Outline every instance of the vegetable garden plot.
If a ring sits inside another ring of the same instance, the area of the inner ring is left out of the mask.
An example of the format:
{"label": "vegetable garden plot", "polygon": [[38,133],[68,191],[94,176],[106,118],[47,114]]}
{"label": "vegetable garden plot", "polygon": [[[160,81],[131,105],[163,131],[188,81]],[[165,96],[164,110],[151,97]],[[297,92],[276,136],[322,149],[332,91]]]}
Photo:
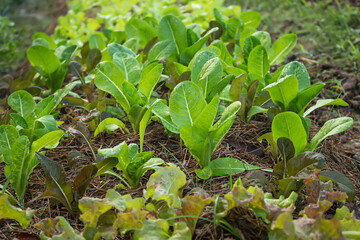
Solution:
{"label": "vegetable garden plot", "polygon": [[[324,238],[357,238],[359,222],[349,208],[344,206],[335,210],[335,215],[329,220],[327,213],[334,203],[354,200],[356,191],[351,181],[342,173],[326,169],[327,155],[317,151],[324,139],[343,132],[354,124],[351,117],[338,117],[324,122],[316,134],[312,134],[314,127],[309,117],[314,110],[326,106],[349,106],[343,99],[321,99],[313,103],[324,87],[323,83],[311,84],[309,75],[303,63],[294,61],[283,65],[271,73],[269,67],[281,64],[296,44],[297,38],[295,34],[282,35],[272,43],[270,33],[256,30],[262,18],[257,12],[241,12],[239,7],[215,8],[205,19],[197,18],[199,10],[193,9],[194,15],[177,12],[164,2],[160,12],[148,7],[146,3],[138,3],[134,17],[127,19],[127,10],[117,18],[104,18],[105,2],[98,10],[98,18],[81,22],[87,30],[81,37],[65,38],[71,31],[59,35],[65,27],[60,23],[56,35],[36,34],[27,54],[34,71],[32,82],[42,89],[41,94],[34,97],[28,89],[12,92],[7,101],[10,109],[7,122],[0,126],[0,148],[4,169],[2,174],[1,217],[18,221],[24,229],[30,226],[31,232],[40,232],[41,239],[116,239],[165,239],[220,238],[225,235],[243,239],[269,238],[274,239],[307,239],[315,233]],[[74,9],[98,6],[95,2],[86,7],[86,1],[79,1]],[[49,211],[42,207],[36,212],[37,204],[45,202]],[[91,20],[103,25],[94,29]],[[250,221],[251,231],[247,231],[246,220]],[[239,133],[246,135],[253,140],[243,138]],[[123,23],[124,30],[117,29]]]}

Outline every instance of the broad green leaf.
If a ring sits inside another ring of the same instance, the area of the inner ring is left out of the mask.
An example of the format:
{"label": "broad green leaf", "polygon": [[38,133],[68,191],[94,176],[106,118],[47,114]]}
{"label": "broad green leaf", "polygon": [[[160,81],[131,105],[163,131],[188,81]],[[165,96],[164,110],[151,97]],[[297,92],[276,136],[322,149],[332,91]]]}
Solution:
{"label": "broad green leaf", "polygon": [[55,55],[53,51],[46,47],[37,45],[38,46],[33,46],[28,49],[27,52],[27,56],[32,66],[33,66],[40,70],[42,74],[49,75],[57,70],[60,65],[60,61]]}
{"label": "broad green leaf", "polygon": [[324,171],[322,171],[319,175],[319,179],[325,181],[326,181],[330,180],[338,185],[341,191],[346,192],[346,193],[348,196],[350,201],[353,201],[355,197],[355,189],[351,181],[343,174],[339,172],[326,170]]}
{"label": "broad green leaf", "polygon": [[28,176],[29,174],[27,170],[30,163],[27,157],[29,152],[30,144],[29,139],[25,136],[20,136],[13,145],[9,153],[11,157],[11,160],[8,165],[5,166],[5,175],[10,178],[10,182],[12,187],[15,191],[19,201],[23,201],[24,196],[26,188],[28,181]]}
{"label": "broad green leaf", "polygon": [[24,90],[20,90],[11,94],[8,98],[8,103],[11,108],[16,111],[19,115],[25,119],[31,115],[34,111],[36,103],[35,102],[31,94]]}
{"label": "broad green leaf", "polygon": [[53,198],[61,202],[68,210],[72,212],[73,210],[72,204],[73,200],[73,193],[71,185],[66,182],[66,175],[63,169],[59,163],[51,160],[45,156],[40,154],[36,153],[36,156],[40,162],[45,174],[46,179],[45,184],[47,190],[38,198]]}
{"label": "broad green leaf", "polygon": [[184,173],[178,168],[173,166],[165,167],[160,169],[151,175],[147,183],[147,187],[145,196],[148,200],[150,198],[154,201],[159,201],[164,200],[168,205],[176,208],[181,206],[180,197],[181,189],[186,183],[186,177]]}
{"label": "broad green leaf", "polygon": [[283,111],[286,111],[288,106],[293,99],[295,99],[298,93],[298,82],[295,76],[294,75],[290,75],[280,79],[278,81],[266,86],[263,90],[269,91],[272,101],[279,106],[280,106]]}
{"label": "broad green leaf", "polygon": [[346,106],[350,106],[344,100],[340,99],[321,99],[317,101],[315,105],[314,105],[309,108],[304,112],[303,117],[305,117],[313,111],[321,107],[326,106],[333,105]]}
{"label": "broad green leaf", "polygon": [[244,47],[245,40],[249,37],[254,33],[258,31],[254,28],[250,27],[251,28],[247,28],[241,33],[240,38],[240,39],[239,43],[241,48],[243,49]]}
{"label": "broad green leaf", "polygon": [[216,85],[220,82],[222,78],[222,74],[223,70],[221,62],[219,58],[215,57],[207,61],[203,66],[200,72],[199,73],[198,78],[194,82],[202,89],[203,95],[206,99],[208,96]]}
{"label": "broad green leaf", "polygon": [[252,106],[247,113],[246,120],[247,122],[251,122],[250,121],[252,117],[253,116],[259,113],[265,113],[269,110],[268,109],[258,106]]}
{"label": "broad green leaf", "polygon": [[145,21],[141,19],[135,18],[131,18],[125,25],[125,30],[128,37],[129,38],[136,38],[141,44],[143,47],[147,43],[157,35],[157,33],[156,29]]}
{"label": "broad green leaf", "polygon": [[96,69],[95,78],[95,83],[98,88],[113,95],[114,97],[119,103],[126,112],[130,112],[130,103],[125,94],[123,89],[122,84],[125,80],[124,75],[118,66],[112,62],[103,62],[98,65]]}
{"label": "broad green leaf", "polygon": [[263,46],[256,46],[250,53],[248,60],[248,70],[250,74],[260,81],[264,79],[265,75],[270,71],[270,65],[268,61],[268,58],[266,50]]}
{"label": "broad green leaf", "polygon": [[32,218],[35,212],[35,211],[28,208],[25,210],[15,207],[13,203],[11,202],[11,198],[6,194],[2,194],[4,195],[0,195],[0,219],[4,219],[6,218],[15,220],[20,223],[23,229],[25,229],[29,226],[31,218]]}
{"label": "broad green leaf", "polygon": [[59,59],[62,63],[62,67],[63,66],[71,61],[75,54],[77,49],[77,45],[71,45],[67,47],[62,51],[62,52]]}
{"label": "broad green leaf", "polygon": [[3,156],[5,164],[9,164],[11,160],[11,155],[10,153],[13,146],[19,137],[20,137],[18,132],[14,126],[10,125],[1,125],[0,128],[0,151]]}
{"label": "broad green leaf", "polygon": [[130,55],[134,57],[136,57],[136,54],[130,49],[122,45],[116,43],[112,43],[108,45],[108,49],[109,53],[111,56],[112,58],[114,54],[118,52],[121,53],[125,53]]}
{"label": "broad green leaf", "polygon": [[217,31],[219,29],[217,28],[212,28],[201,38],[192,45],[187,47],[184,51],[180,56],[180,61],[185,64],[188,64],[198,51],[202,48],[213,32]]}
{"label": "broad green leaf", "polygon": [[197,53],[190,64],[189,63],[189,67],[191,70],[191,81],[197,83],[198,79],[199,79],[199,75],[202,70],[205,63],[214,58],[218,56],[214,53],[207,50],[205,50]]}
{"label": "broad green leaf", "polygon": [[127,148],[127,146],[126,142],[123,142],[111,148],[101,149],[98,150],[98,153],[103,156],[110,157],[118,157],[119,153],[121,152],[125,145],[126,145]]}
{"label": "broad green leaf", "polygon": [[160,21],[158,27],[158,35],[159,41],[167,40],[171,40],[175,45],[176,52],[180,57],[180,54],[184,51],[187,46],[187,31],[185,26],[181,20],[175,16],[173,15],[165,15]]}
{"label": "broad green leaf", "polygon": [[85,60],[86,66],[87,66],[87,70],[90,71],[95,68],[100,61],[101,61],[102,57],[102,53],[99,49],[95,48],[94,48],[90,50]]}
{"label": "broad green leaf", "polygon": [[100,33],[95,33],[91,35],[90,34],[89,41],[89,48],[91,49],[96,48],[100,50],[103,50],[106,46],[105,42],[103,38]]}
{"label": "broad green leaf", "polygon": [[268,52],[271,46],[271,37],[269,33],[265,31],[258,31],[252,34],[252,36],[255,36],[260,41],[262,46],[263,46]]}
{"label": "broad green leaf", "polygon": [[352,126],[354,122],[352,118],[348,117],[339,117],[341,118],[332,119],[326,122],[319,131],[312,139],[307,149],[310,151],[315,151],[317,146],[326,138],[333,135],[340,133],[346,130]]}
{"label": "broad green leaf", "polygon": [[177,85],[174,89],[170,97],[169,104],[170,115],[172,120],[177,126],[179,129],[183,126],[192,126],[195,120],[202,110],[206,105],[206,101],[205,101],[201,90],[195,83],[186,81]]}
{"label": "broad green leaf", "polygon": [[[48,133],[54,131],[58,130],[57,122],[56,121],[52,115],[46,115],[42,117],[35,120],[35,124],[33,132],[33,135],[37,138],[39,138]],[[34,139],[29,139],[32,141],[36,138],[32,138]]]}
{"label": "broad green leaf", "polygon": [[158,61],[165,59],[170,56],[172,55],[175,50],[175,44],[173,41],[169,40],[165,40],[157,43],[151,48],[148,54],[148,59],[146,59],[150,62],[157,60]]}
{"label": "broad green leaf", "polygon": [[134,85],[138,84],[141,78],[141,72],[139,64],[136,59],[136,58],[131,55],[124,53],[115,53],[113,56],[114,62],[121,70],[122,71],[124,75],[126,80]]}
{"label": "broad green leaf", "polygon": [[164,102],[160,102],[154,107],[152,111],[153,111],[154,115],[160,119],[165,128],[171,132],[176,133],[180,133],[178,128],[173,122],[171,119],[170,114],[169,107]]}
{"label": "broad green leaf", "polygon": [[212,172],[211,168],[208,166],[206,166],[201,169],[196,169],[195,172],[197,177],[201,179],[206,180],[208,179],[213,175]]}
{"label": "broad green leaf", "polygon": [[269,55],[270,65],[273,65],[278,64],[284,61],[286,55],[291,52],[291,51],[295,46],[297,42],[297,36],[294,34],[286,34],[275,41],[275,42],[270,50]]}
{"label": "broad green leaf", "polygon": [[235,17],[231,17],[228,22],[226,32],[228,36],[229,36],[231,40],[239,40],[241,34],[245,27],[244,21],[240,18]]}
{"label": "broad green leaf", "polygon": [[305,130],[301,119],[296,113],[290,112],[283,112],[275,116],[272,123],[272,131],[273,139],[276,143],[280,137],[285,137],[291,140],[294,145],[295,149],[295,155],[296,155],[303,151],[307,144],[307,134]]}
{"label": "broad green leaf", "polygon": [[286,77],[288,75],[295,75],[298,81],[299,92],[300,91],[301,91],[309,87],[310,87],[311,83],[310,82],[310,77],[306,68],[302,63],[295,61],[294,61],[285,65],[285,67],[283,68],[279,77],[280,78]]}
{"label": "broad green leaf", "polygon": [[259,45],[261,45],[261,43],[259,39],[254,36],[249,36],[251,37],[246,38],[244,44],[243,51],[244,49],[244,57],[245,63],[248,63],[248,58],[253,49]]}
{"label": "broad green leaf", "polygon": [[296,98],[293,99],[289,104],[289,110],[293,111],[299,114],[300,115],[302,115],[305,109],[311,102],[321,91],[324,88],[325,84],[323,83],[319,83],[310,86],[304,89],[297,94]]}
{"label": "broad green leaf", "polygon": [[127,133],[129,133],[129,131],[125,125],[122,121],[116,118],[107,118],[102,121],[101,121],[95,130],[94,134],[94,138],[95,137],[100,133],[105,130],[109,133],[116,130],[117,129],[122,129]]}
{"label": "broad green leaf", "polygon": [[229,95],[232,101],[240,101],[241,99],[241,92],[243,88],[245,85],[247,78],[246,79],[246,74],[242,74],[238,76],[233,80],[233,81],[231,85],[230,92],[229,90]]}
{"label": "broad green leaf", "polygon": [[48,42],[49,46],[51,49],[55,49],[57,46],[53,39],[51,38],[53,37],[51,37],[46,34],[42,32],[38,32],[36,33],[32,36],[32,38],[33,40],[38,39],[43,39]]}
{"label": "broad green leaf", "polygon": [[186,223],[182,222],[176,222],[174,225],[174,230],[171,237],[167,239],[170,240],[190,240],[192,239],[192,235],[190,230],[186,225]]}
{"label": "broad green leaf", "polygon": [[283,137],[281,137],[277,139],[277,144],[278,150],[281,155],[283,160],[286,161],[287,161],[294,157],[295,153],[295,149],[293,144],[291,140],[289,138]]}
{"label": "broad green leaf", "polygon": [[240,17],[243,21],[244,26],[245,30],[247,28],[256,28],[260,25],[261,21],[261,17],[260,13],[259,13],[255,11],[248,11],[241,14]]}
{"label": "broad green leaf", "polygon": [[84,222],[86,227],[96,227],[96,226],[101,215],[110,210],[113,206],[106,201],[106,199],[100,199],[87,197],[83,197],[79,202],[79,208],[80,210],[83,214],[80,215],[80,219]]}
{"label": "broad green leaf", "polygon": [[219,81],[217,83],[212,89],[208,95],[206,99],[207,102],[209,102],[217,95],[221,95],[224,91],[229,85],[230,81],[234,80],[236,75],[230,74],[224,77]]}
{"label": "broad green leaf", "polygon": [[156,85],[160,79],[163,69],[163,65],[160,63],[155,63],[148,65],[142,72],[142,76],[139,85],[139,90],[146,98],[147,102],[149,102],[152,93]]}
{"label": "broad green leaf", "polygon": [[[29,128],[27,123],[25,119],[17,113],[10,113],[11,120],[12,120],[14,125],[18,128],[28,129]],[[33,117],[31,115],[29,123],[33,121]]]}
{"label": "broad green leaf", "polygon": [[261,169],[265,171],[272,171],[272,169],[266,169],[262,167],[256,166],[249,164],[243,162],[237,159],[233,158],[218,158],[214,160],[213,160],[209,163],[209,167],[211,168],[213,175],[228,175],[237,173],[242,172],[248,170]]}

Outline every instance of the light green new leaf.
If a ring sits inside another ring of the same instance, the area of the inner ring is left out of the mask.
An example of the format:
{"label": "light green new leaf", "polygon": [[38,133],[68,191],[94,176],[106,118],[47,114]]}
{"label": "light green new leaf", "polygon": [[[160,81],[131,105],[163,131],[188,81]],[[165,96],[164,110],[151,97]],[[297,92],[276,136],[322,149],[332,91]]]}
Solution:
{"label": "light green new leaf", "polygon": [[100,122],[96,129],[95,128],[94,137],[95,137],[100,133],[105,130],[109,133],[116,130],[116,129],[120,128],[124,130],[125,130],[125,132],[129,133],[129,131],[126,127],[124,123],[120,120],[116,118],[107,118]]}
{"label": "light green new leaf", "polygon": [[237,173],[242,172],[248,170],[261,169],[265,171],[272,171],[272,169],[267,169],[249,164],[243,162],[237,159],[233,158],[216,158],[218,159],[212,160],[209,164],[209,166],[212,171],[213,175],[228,175]]}
{"label": "light green new leaf", "polygon": [[285,57],[295,46],[297,42],[297,36],[294,34],[286,34],[275,41],[275,42],[270,50],[269,56],[270,64],[271,65],[278,64],[284,61]]}
{"label": "light green new leaf", "polygon": [[308,148],[309,151],[315,151],[317,146],[326,138],[333,135],[340,133],[346,130],[352,126],[354,122],[352,118],[348,117],[339,117],[341,118],[332,119],[326,122],[316,135],[313,137]]}
{"label": "light green new leaf", "polygon": [[146,59],[150,62],[157,60],[158,61],[162,60],[172,55],[175,50],[175,44],[173,41],[169,40],[165,40],[157,43],[151,48],[148,54],[148,59]]}
{"label": "light green new leaf", "polygon": [[171,40],[175,45],[176,52],[180,57],[180,54],[184,51],[187,46],[187,32],[186,28],[184,24],[180,19],[173,15],[165,15],[160,21],[158,27],[158,35],[159,41],[167,40]]}
{"label": "light green new leaf", "polygon": [[15,220],[20,223],[23,229],[26,229],[30,223],[30,221],[35,212],[34,210],[29,209],[23,210],[14,206],[11,202],[11,198],[6,194],[2,194],[4,195],[0,195],[0,219],[4,219],[6,218]]}
{"label": "light green new leaf", "polygon": [[280,79],[278,81],[271,84],[267,86],[263,89],[269,92],[272,100],[274,103],[281,107],[281,108],[284,112],[287,108],[290,102],[297,96],[298,92],[298,81],[294,75],[290,75]]}
{"label": "light green new leaf", "polygon": [[189,67],[191,70],[191,81],[195,83],[197,83],[198,79],[199,79],[199,75],[205,64],[205,63],[214,58],[218,56],[214,53],[207,50],[205,50],[197,53],[189,65]]}
{"label": "light green new leaf", "polygon": [[272,123],[272,132],[274,143],[281,137],[285,137],[291,140],[294,145],[295,149],[295,155],[296,155],[303,151],[307,144],[307,134],[301,119],[296,113],[292,112],[283,112],[275,116]]}
{"label": "light green new leaf", "polygon": [[33,153],[37,152],[43,148],[44,147],[53,145],[57,143],[59,143],[58,142],[64,134],[65,133],[61,130],[57,130],[48,133],[44,135],[43,136],[32,143],[31,150]]}
{"label": "light green new leaf", "polygon": [[142,77],[139,84],[139,91],[145,96],[147,101],[145,102],[149,102],[152,93],[156,85],[160,79],[163,69],[163,65],[160,63],[153,63],[149,65],[142,71]]}
{"label": "light green new leaf", "polygon": [[11,125],[4,125],[0,126],[0,151],[3,156],[4,162],[7,164],[9,164],[11,159],[11,157],[10,153],[13,146],[16,141],[19,137],[19,134],[15,127]]}
{"label": "light green new leaf", "polygon": [[303,117],[305,117],[313,111],[321,107],[326,106],[333,105],[346,106],[350,106],[344,100],[340,99],[320,99],[322,100],[318,100],[315,105],[314,105],[309,108],[304,112]]}
{"label": "light green new leaf", "polygon": [[259,39],[259,42],[260,40],[262,46],[267,50],[265,51],[269,51],[269,50],[271,46],[271,37],[269,33],[265,31],[258,31],[252,34],[252,36],[254,36]]}
{"label": "light green new leaf", "polygon": [[159,118],[163,124],[165,128],[171,132],[176,133],[180,133],[178,128],[173,122],[171,119],[170,114],[169,107],[164,102],[160,102],[152,110],[155,116]]}
{"label": "light green new leaf", "polygon": [[114,62],[121,70],[122,71],[124,75],[126,80],[136,86],[139,82],[141,77],[141,72],[139,64],[135,57],[126,53],[115,53],[113,56]]}
{"label": "light green new leaf", "polygon": [[261,17],[260,13],[259,13],[255,11],[247,11],[249,12],[245,12],[240,15],[240,17],[243,21],[245,30],[247,28],[256,28],[260,25],[261,21]]}
{"label": "light green new leaf", "polygon": [[193,82],[186,81],[177,85],[174,89],[170,97],[169,104],[170,115],[173,122],[180,128],[183,126],[192,126],[195,120],[202,110],[206,105],[206,101],[202,95],[201,89]]}
{"label": "light green new leaf", "polygon": [[282,70],[282,71],[279,77],[278,76],[279,79],[287,76],[288,75],[295,75],[298,80],[299,91],[303,91],[302,90],[307,88],[310,87],[311,83],[310,82],[310,77],[308,72],[306,68],[302,63],[295,61],[294,61],[285,65],[285,66]]}
{"label": "light green new leaf", "polygon": [[130,104],[125,94],[123,89],[122,84],[125,80],[124,74],[117,65],[112,62],[102,62],[97,66],[95,76],[95,85],[100,89],[111,94],[116,99],[126,112],[129,112],[130,108]]}
{"label": "light green new leaf", "polygon": [[221,81],[222,77],[223,68],[220,60],[217,56],[207,61],[203,66],[200,72],[199,73],[197,81],[195,83],[202,89],[203,95],[206,99],[208,96],[212,91],[215,86]]}
{"label": "light green new leaf", "polygon": [[265,75],[270,71],[270,66],[266,49],[263,46],[259,45],[254,48],[250,53],[248,60],[248,70],[250,74],[260,81],[264,79]]}
{"label": "light green new leaf", "polygon": [[16,111],[19,115],[25,119],[33,113],[35,108],[36,103],[35,102],[31,94],[24,90],[20,90],[11,94],[8,98],[8,103],[11,108]]}
{"label": "light green new leaf", "polygon": [[155,201],[159,201],[163,200],[169,204],[167,205],[177,208],[181,206],[180,195],[181,189],[186,183],[186,176],[178,167],[170,166],[161,168],[150,176],[149,180],[147,183],[147,187],[145,196],[148,200],[150,198]]}
{"label": "light green new leaf", "polygon": [[156,29],[147,22],[141,19],[133,18],[132,17],[125,25],[125,30],[128,37],[129,38],[136,38],[141,44],[143,46],[147,43],[157,35],[157,33]]}
{"label": "light green new leaf", "polygon": [[41,73],[44,74],[49,75],[57,70],[61,63],[52,50],[43,46],[36,45],[31,47],[27,50],[27,56],[32,66],[36,67],[37,69],[39,68],[41,69]]}

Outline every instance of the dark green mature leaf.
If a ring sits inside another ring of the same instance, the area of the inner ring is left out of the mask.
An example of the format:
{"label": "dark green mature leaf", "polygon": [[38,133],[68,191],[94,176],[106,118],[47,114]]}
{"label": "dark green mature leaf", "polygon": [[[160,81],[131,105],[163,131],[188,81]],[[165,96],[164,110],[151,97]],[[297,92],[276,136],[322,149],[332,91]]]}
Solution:
{"label": "dark green mature leaf", "polygon": [[284,161],[288,161],[289,159],[293,158],[295,154],[295,150],[294,145],[290,139],[285,137],[281,137],[277,139],[277,146],[280,154],[281,154]]}
{"label": "dark green mature leaf", "polygon": [[325,159],[323,155],[319,153],[309,152],[302,152],[293,158],[287,161],[287,175],[290,176],[294,176],[301,177],[303,178],[312,176],[314,168],[315,169],[320,169],[324,168],[325,164]]}
{"label": "dark green mature leaf", "polygon": [[139,64],[136,59],[135,57],[126,53],[115,53],[113,56],[114,62],[122,71],[126,80],[134,85],[138,84],[141,78],[141,72]]}
{"label": "dark green mature leaf", "polygon": [[315,151],[316,148],[321,142],[322,141],[329,136],[331,136],[342,132],[346,130],[352,126],[354,122],[352,118],[348,117],[339,117],[341,118],[332,119],[326,122],[319,131],[312,139],[307,149],[310,151]]}
{"label": "dark green mature leaf", "polygon": [[87,56],[85,61],[87,66],[87,70],[89,71],[95,68],[97,64],[101,61],[102,55],[101,51],[99,49],[95,48],[94,48],[90,50]]}
{"label": "dark green mature leaf", "polygon": [[270,71],[270,66],[266,49],[262,46],[257,46],[250,52],[248,60],[248,70],[250,74],[260,81],[264,79],[266,74]]}
{"label": "dark green mature leaf", "polygon": [[294,61],[285,65],[279,77],[280,78],[286,77],[288,75],[295,75],[298,81],[298,82],[299,91],[303,91],[302,90],[307,88],[310,87],[311,83],[310,82],[310,77],[306,68],[302,63],[295,61]]}
{"label": "dark green mature leaf", "polygon": [[262,169],[266,171],[272,171],[271,169],[267,169],[249,164],[243,162],[237,159],[233,158],[218,158],[214,160],[212,160],[209,164],[209,166],[212,171],[213,175],[228,175],[246,171],[247,170]]}
{"label": "dark green mature leaf", "polygon": [[[14,113],[10,113],[11,120],[12,120],[15,125],[15,126],[20,127],[24,129],[27,129],[28,127],[28,125],[25,119],[21,116],[19,115],[21,114]],[[31,121],[33,120],[32,118]]]}
{"label": "dark green mature leaf", "polygon": [[46,180],[45,184],[47,189],[43,194],[38,197],[41,198],[53,198],[61,202],[68,210],[72,212],[73,192],[70,184],[66,183],[66,176],[64,171],[60,164],[51,160],[45,156],[40,154],[36,153],[36,156],[40,162],[45,174]]}
{"label": "dark green mature leaf", "polygon": [[87,165],[83,167],[76,176],[73,183],[73,189],[75,193],[75,198],[78,200],[83,197],[87,188],[89,184],[96,175],[98,170],[98,168],[94,165]]}
{"label": "dark green mature leaf", "polygon": [[251,36],[247,38],[246,38],[244,42],[244,58],[246,62],[248,62],[248,58],[251,52],[256,46],[261,45],[261,44],[260,40],[256,37],[255,36]]}
{"label": "dark green mature leaf", "polygon": [[67,47],[62,51],[60,56],[59,59],[62,63],[62,66],[65,66],[63,65],[69,63],[74,56],[77,49],[77,45],[71,45]]}
{"label": "dark green mature leaf", "polygon": [[150,49],[148,56],[148,61],[151,62],[156,60],[159,61],[164,59],[172,55],[175,50],[175,44],[173,41],[169,40],[165,40],[157,43]]}
{"label": "dark green mature leaf", "polygon": [[295,156],[305,149],[307,142],[307,134],[305,130],[301,119],[296,113],[290,112],[284,112],[275,116],[275,117],[272,123],[272,132],[273,138],[275,142],[281,137],[285,137],[291,140],[294,145],[295,149]]}
{"label": "dark green mature leaf", "polygon": [[158,35],[159,41],[167,40],[171,40],[175,45],[176,52],[180,57],[180,54],[184,51],[187,46],[187,31],[185,26],[180,19],[173,15],[165,15],[160,21],[158,27]]}
{"label": "dark green mature leaf", "polygon": [[246,74],[242,74],[238,76],[233,80],[231,86],[229,94],[232,101],[240,101],[241,99],[241,92],[244,86],[245,86],[246,80]]}
{"label": "dark green mature leaf", "polygon": [[170,114],[169,107],[163,102],[159,102],[152,110],[155,116],[159,118],[163,124],[165,128],[171,132],[176,133],[180,133],[178,128],[173,122],[170,116]]}
{"label": "dark green mature leaf", "polygon": [[181,207],[180,197],[181,189],[186,183],[186,177],[184,173],[178,168],[173,166],[168,166],[170,167],[165,167],[161,168],[153,174],[151,175],[147,184],[147,188],[145,196],[149,199],[150,198],[154,201],[159,201],[164,200],[170,206],[177,207]]}
{"label": "dark green mature leaf", "polygon": [[195,120],[202,110],[206,105],[206,101],[205,101],[201,90],[195,83],[186,81],[177,85],[174,89],[170,97],[169,105],[170,115],[172,120],[177,126],[179,129],[183,126],[192,126]]}
{"label": "dark green mature leaf", "polygon": [[278,64],[284,61],[285,57],[295,46],[297,42],[297,36],[294,34],[286,34],[275,41],[275,42],[270,50],[269,56],[270,64],[271,65]]}
{"label": "dark green mature leaf", "polygon": [[35,212],[35,211],[28,208],[25,210],[15,207],[13,203],[11,202],[11,198],[6,194],[2,194],[4,195],[0,195],[0,219],[4,219],[6,218],[15,220],[20,223],[23,229],[26,229],[30,223],[30,221],[33,216]]}
{"label": "dark green mature leaf", "polygon": [[350,201],[353,201],[355,196],[355,190],[353,185],[351,181],[343,174],[342,173],[333,171],[325,170],[326,171],[322,171],[319,175],[319,179],[325,181],[326,181],[330,180],[338,185],[341,191],[346,192],[346,193],[348,196]]}
{"label": "dark green mature leaf", "polygon": [[20,90],[11,94],[8,98],[8,103],[11,108],[16,111],[19,115],[25,119],[29,117],[34,111],[36,103],[35,102],[31,94],[24,90]]}
{"label": "dark green mature leaf", "polygon": [[115,53],[125,53],[130,55],[134,57],[136,57],[136,54],[130,49],[120,44],[116,43],[112,43],[108,45],[108,49],[109,53],[111,56],[112,57],[113,57]]}
{"label": "dark green mature leaf", "polygon": [[245,27],[245,23],[244,22],[241,18],[233,17],[231,18],[230,18],[227,24],[226,32],[230,39],[239,40],[241,34]]}
{"label": "dark green mature leaf", "polygon": [[285,111],[292,100],[295,99],[298,93],[298,82],[295,76],[294,75],[290,75],[280,79],[278,81],[266,86],[263,90],[269,91],[272,101],[279,106]]}
{"label": "dark green mature leaf", "polygon": [[98,169],[96,174],[95,177],[105,173],[107,171],[111,169],[117,165],[118,163],[118,158],[116,157],[108,157],[97,163],[95,165],[97,168]]}
{"label": "dark green mature leaf", "polygon": [[68,64],[69,68],[69,72],[77,77],[81,80],[84,85],[85,83],[84,77],[85,78],[82,68],[82,65],[79,63],[75,61],[72,61]]}

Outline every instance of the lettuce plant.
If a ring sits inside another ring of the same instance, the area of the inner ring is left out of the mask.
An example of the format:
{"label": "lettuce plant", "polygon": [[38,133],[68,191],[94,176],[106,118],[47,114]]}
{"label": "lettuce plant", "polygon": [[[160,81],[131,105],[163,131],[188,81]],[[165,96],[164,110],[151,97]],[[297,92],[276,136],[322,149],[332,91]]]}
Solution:
{"label": "lettuce plant", "polygon": [[110,157],[116,157],[119,161],[116,167],[118,170],[122,171],[123,177],[127,180],[131,187],[136,188],[138,187],[141,178],[148,170],[152,169],[156,169],[158,165],[161,165],[164,161],[159,158],[152,158],[154,151],[146,152],[139,152],[138,145],[134,144],[127,145],[126,141],[112,148],[98,150],[99,154],[103,156]]}
{"label": "lettuce plant", "polygon": [[48,87],[52,93],[61,88],[62,84],[66,77],[68,72],[68,64],[74,56],[77,46],[73,45],[67,47],[63,46],[57,46],[53,40],[45,34],[41,33],[37,33],[34,37],[33,45],[27,51],[27,56],[31,64],[36,71],[46,80],[45,82]]}
{"label": "lettuce plant", "polygon": [[151,97],[153,91],[160,78],[163,69],[163,65],[155,62],[148,65],[141,71],[135,55],[131,50],[121,45],[113,43],[109,45],[108,49],[114,60],[102,62],[97,66],[95,76],[95,83],[97,87],[103,91],[110,93],[117,101],[126,113],[134,131],[140,133],[140,151],[142,151],[145,129],[152,114],[152,110],[156,104],[160,102],[160,99],[153,100]]}

